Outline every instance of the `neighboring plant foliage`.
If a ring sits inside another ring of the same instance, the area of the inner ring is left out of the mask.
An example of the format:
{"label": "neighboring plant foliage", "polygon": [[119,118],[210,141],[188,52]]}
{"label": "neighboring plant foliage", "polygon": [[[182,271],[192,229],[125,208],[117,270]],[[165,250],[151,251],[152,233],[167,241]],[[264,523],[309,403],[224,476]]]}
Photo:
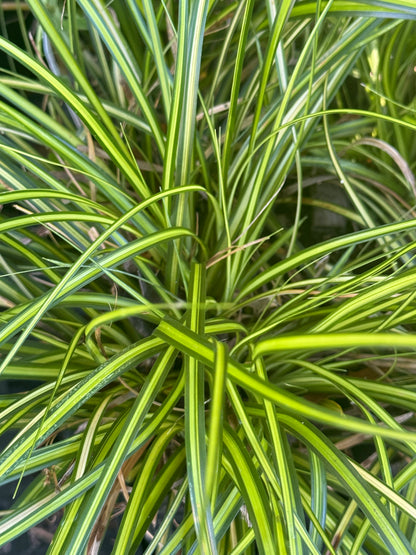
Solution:
{"label": "neighboring plant foliage", "polygon": [[1,373],[4,382],[22,386],[0,395],[0,427],[4,448],[0,461],[0,486],[12,484],[16,494],[0,518],[0,548],[55,515],[48,554],[126,553],[321,554],[411,554],[416,552],[416,342],[415,185],[416,135],[416,7],[413,0],[254,1],[26,0],[0,6],[0,206]]}

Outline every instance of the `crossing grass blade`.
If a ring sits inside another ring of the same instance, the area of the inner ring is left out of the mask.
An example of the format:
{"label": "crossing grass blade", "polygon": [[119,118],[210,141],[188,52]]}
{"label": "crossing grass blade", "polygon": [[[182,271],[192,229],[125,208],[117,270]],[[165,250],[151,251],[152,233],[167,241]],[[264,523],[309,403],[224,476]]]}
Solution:
{"label": "crossing grass blade", "polygon": [[[186,383],[185,390],[185,430],[187,467],[190,496],[196,527],[196,532],[202,552],[212,554],[217,553],[217,549],[210,505],[205,487],[206,483],[207,461],[205,438],[205,422],[204,391],[205,387],[204,369],[199,360],[189,355],[185,360]],[[188,301],[191,307],[187,319],[187,327],[196,333],[200,333],[204,330],[205,308],[205,269],[203,264],[193,264],[191,272],[190,290]]]}

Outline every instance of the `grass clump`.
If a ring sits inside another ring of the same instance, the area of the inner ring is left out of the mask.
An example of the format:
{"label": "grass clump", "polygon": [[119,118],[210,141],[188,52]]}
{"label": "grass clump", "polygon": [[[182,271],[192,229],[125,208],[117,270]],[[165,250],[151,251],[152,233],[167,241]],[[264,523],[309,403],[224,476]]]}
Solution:
{"label": "grass clump", "polygon": [[[82,0],[62,2],[30,0],[4,5],[0,48],[7,63],[0,75],[0,161],[1,371],[4,380],[37,380],[31,389],[0,395],[0,433],[8,440],[0,459],[0,484],[17,483],[17,496],[0,521],[0,547],[57,513],[60,519],[47,553],[97,553],[111,545],[114,553],[292,553],[415,553],[415,401],[414,270],[415,220],[413,52],[415,7],[407,1],[327,2],[154,2]],[[13,27],[19,37],[7,37]]]}

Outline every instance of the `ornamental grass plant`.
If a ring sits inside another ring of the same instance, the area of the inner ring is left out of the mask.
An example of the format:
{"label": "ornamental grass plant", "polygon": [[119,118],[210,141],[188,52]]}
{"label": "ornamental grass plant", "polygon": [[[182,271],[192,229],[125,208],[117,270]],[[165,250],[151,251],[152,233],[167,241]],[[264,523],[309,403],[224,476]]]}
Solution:
{"label": "ornamental grass plant", "polygon": [[416,6],[413,0],[152,1],[148,0],[24,0],[0,3],[0,371],[4,388],[0,398],[0,486],[14,485],[7,509],[0,514],[0,548],[54,516],[56,520],[47,554],[282,554],[416,554],[416,289],[416,186],[414,174],[416,155]]}

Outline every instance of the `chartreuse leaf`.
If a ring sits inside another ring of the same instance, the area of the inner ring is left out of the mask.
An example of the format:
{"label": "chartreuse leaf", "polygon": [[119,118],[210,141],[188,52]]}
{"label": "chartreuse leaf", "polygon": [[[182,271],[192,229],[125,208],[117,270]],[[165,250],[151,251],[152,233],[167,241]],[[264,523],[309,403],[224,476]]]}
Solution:
{"label": "chartreuse leaf", "polygon": [[227,348],[223,343],[219,341],[215,343],[215,361],[212,376],[211,397],[209,417],[209,427],[207,437],[208,442],[207,453],[205,487],[206,495],[210,502],[211,512],[214,513],[218,491],[221,467],[222,441],[224,419],[225,389],[226,391]]}
{"label": "chartreuse leaf", "polygon": [[[229,379],[239,386],[244,387],[253,393],[269,400],[289,411],[295,412],[302,417],[345,429],[408,441],[416,441],[416,434],[409,431],[403,431],[371,425],[353,417],[339,415],[333,411],[316,405],[304,399],[300,399],[290,392],[282,389],[256,377],[243,366],[229,357],[227,367],[227,372]],[[402,336],[391,334],[334,334],[303,336],[284,337],[268,340],[258,343],[254,350],[254,356],[262,355],[267,352],[291,350],[306,348],[315,350],[320,348],[333,347],[349,347],[357,345],[402,346],[416,345],[416,341],[410,336]],[[208,341],[192,332],[171,318],[165,317],[154,333],[169,344],[174,345],[186,352],[192,354],[209,367],[213,366],[215,357],[213,348]]]}
{"label": "chartreuse leaf", "polygon": [[[355,1],[351,0],[336,0],[332,3],[331,12],[343,15],[354,15],[371,16],[391,18],[395,17],[402,18],[408,17],[413,19],[416,15],[416,10],[411,0],[369,0],[364,2],[360,0]],[[316,7],[314,2],[305,2],[300,5],[296,5],[293,10],[293,15],[296,16],[309,14],[314,15]],[[325,5],[326,1],[321,3]]]}
{"label": "chartreuse leaf", "polygon": [[[199,359],[193,356],[187,355],[185,361],[186,384],[185,389],[185,427],[187,470],[190,497],[199,547],[202,553],[213,554],[217,552],[210,502],[206,490],[206,467],[207,461],[205,437],[204,369]],[[205,265],[195,263],[192,267],[188,301],[191,307],[188,313],[187,322],[189,329],[196,333],[204,332],[205,306]]]}

